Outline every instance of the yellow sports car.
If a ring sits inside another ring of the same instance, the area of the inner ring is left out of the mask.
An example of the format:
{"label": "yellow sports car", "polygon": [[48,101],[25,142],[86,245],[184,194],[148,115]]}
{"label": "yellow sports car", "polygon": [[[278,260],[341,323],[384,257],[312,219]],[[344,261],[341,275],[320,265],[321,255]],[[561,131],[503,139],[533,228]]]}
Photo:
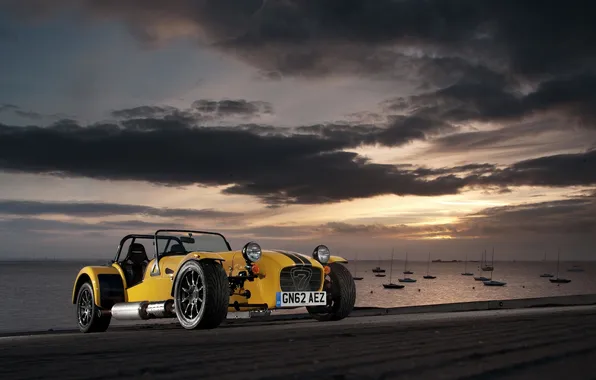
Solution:
{"label": "yellow sports car", "polygon": [[[330,250],[324,245],[317,246],[310,257],[300,253],[278,250],[262,250],[256,242],[249,242],[240,250],[232,250],[224,235],[215,232],[184,230],[159,230],[153,235],[128,234],[120,242],[115,259],[106,266],[86,266],[79,271],[73,287],[72,301],[76,306],[77,323],[81,332],[99,332],[107,329],[111,319],[129,319],[176,318],[185,329],[216,328],[225,318],[248,318],[258,315],[268,315],[272,309],[305,307],[315,319],[323,321],[343,319],[349,315],[355,304],[355,284],[349,270],[343,265],[347,260],[330,254]],[[153,258],[149,259],[146,248],[153,246]]]}

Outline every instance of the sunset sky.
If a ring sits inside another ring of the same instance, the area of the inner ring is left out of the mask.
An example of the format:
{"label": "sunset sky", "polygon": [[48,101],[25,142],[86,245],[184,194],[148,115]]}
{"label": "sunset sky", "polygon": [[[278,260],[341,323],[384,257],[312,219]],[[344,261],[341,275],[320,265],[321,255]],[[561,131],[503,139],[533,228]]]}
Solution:
{"label": "sunset sky", "polygon": [[434,258],[463,259],[467,253],[477,260],[482,250],[495,248],[496,259],[541,260],[545,251],[554,260],[559,246],[565,259],[596,259],[596,26],[592,1],[471,0],[279,0],[0,0],[0,242],[0,257],[112,258],[119,239],[128,232],[151,233],[160,228],[190,228],[221,231],[236,249],[252,239],[266,248],[282,248],[310,253],[317,244],[327,244],[333,252],[349,258],[387,258],[394,246],[398,255],[424,260],[430,251]]}

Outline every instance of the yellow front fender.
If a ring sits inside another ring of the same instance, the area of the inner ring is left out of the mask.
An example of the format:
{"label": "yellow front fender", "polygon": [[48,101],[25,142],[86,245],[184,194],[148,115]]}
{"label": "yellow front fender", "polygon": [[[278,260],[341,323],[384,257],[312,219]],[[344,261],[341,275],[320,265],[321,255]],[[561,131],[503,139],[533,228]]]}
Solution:
{"label": "yellow front fender", "polygon": [[112,266],[86,266],[79,271],[74,284],[72,292],[72,302],[76,304],[76,299],[79,289],[85,282],[89,282],[93,289],[95,302],[99,307],[108,308],[117,302],[125,302],[124,281],[119,270]]}
{"label": "yellow front fender", "polygon": [[332,263],[336,262],[348,264],[348,260],[342,257],[338,256],[332,256],[334,255],[330,256],[329,262],[328,262],[329,264]]}

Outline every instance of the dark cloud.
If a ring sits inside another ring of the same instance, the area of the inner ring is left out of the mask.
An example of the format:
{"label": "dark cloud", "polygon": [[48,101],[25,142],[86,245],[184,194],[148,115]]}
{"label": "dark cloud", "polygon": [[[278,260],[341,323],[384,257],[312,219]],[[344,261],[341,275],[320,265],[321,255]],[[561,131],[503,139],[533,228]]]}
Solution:
{"label": "dark cloud", "polygon": [[170,106],[142,106],[126,109],[116,110],[111,113],[112,116],[119,119],[136,119],[145,118],[160,119],[190,123],[195,122],[214,121],[232,117],[240,118],[247,120],[260,117],[269,114],[273,114],[273,107],[270,103],[262,101],[249,101],[242,99],[232,99],[214,100],[202,99],[194,102],[190,108],[186,109],[180,109]]}
{"label": "dark cloud", "polygon": [[[407,170],[403,170],[391,165],[374,164],[354,153],[342,152],[341,149],[362,144],[364,139],[389,144],[412,138],[411,134],[392,132],[393,128],[408,128],[408,124],[396,127],[394,123],[387,129],[370,129],[372,137],[365,134],[359,139],[334,138],[302,133],[273,133],[270,128],[189,127],[179,122],[155,119],[138,119],[135,127],[100,124],[84,128],[70,122],[62,122],[46,128],[0,126],[0,167],[7,170],[118,180],[133,179],[171,185],[185,185],[198,183],[209,186],[228,186],[226,193],[255,195],[271,203],[322,203],[389,193],[404,195],[410,194],[427,195],[451,194],[457,192],[468,181],[449,175],[427,180]],[[156,150],[175,154],[155,155]]]}
{"label": "dark cloud", "polygon": [[221,116],[252,116],[262,114],[273,114],[273,107],[269,102],[259,101],[249,101],[241,99],[226,99],[218,101],[204,99],[195,101],[192,105],[193,108],[202,114],[213,114]]}
{"label": "dark cloud", "polygon": [[596,231],[596,195],[585,196],[554,201],[490,208],[464,218],[463,222],[469,234],[492,235],[517,235],[530,233],[535,234],[576,235],[593,235]]}
{"label": "dark cloud", "polygon": [[7,112],[12,112],[16,115],[23,118],[35,120],[39,121],[46,118],[55,119],[61,119],[69,117],[66,115],[57,113],[49,115],[45,115],[37,112],[25,110],[18,106],[13,104],[0,104],[0,113]]}
{"label": "dark cloud", "polygon": [[[11,218],[7,219],[0,219],[0,232],[12,232],[16,231],[21,232],[33,231],[46,232],[53,232],[61,235],[70,233],[98,231],[112,232],[121,234],[121,237],[128,233],[154,233],[156,230],[164,228],[164,223],[154,223],[135,220],[112,222],[87,223],[80,221],[62,221],[49,219],[33,218]],[[184,229],[189,226],[178,223],[168,223],[167,227],[173,229]]]}
{"label": "dark cloud", "polygon": [[138,215],[171,218],[221,218],[242,216],[242,214],[230,212],[219,211],[211,209],[191,209],[169,208],[157,208],[148,206],[97,202],[50,202],[15,200],[0,200],[0,214],[9,215],[34,216],[43,215],[64,215],[76,217],[96,217],[130,215]]}
{"label": "dark cloud", "polygon": [[157,118],[164,117],[171,114],[179,110],[175,107],[167,106],[140,106],[138,107],[131,108],[112,111],[111,115],[116,118],[132,119],[135,118]]}
{"label": "dark cloud", "polygon": [[467,132],[456,133],[436,138],[432,142],[432,147],[428,150],[431,152],[457,152],[476,151],[480,149],[504,149],[508,148],[517,150],[522,149],[526,149],[533,146],[546,146],[546,150],[552,151],[552,141],[537,138],[542,135],[550,132],[559,131],[561,127],[560,122],[549,120],[550,121],[518,123],[496,129],[488,130],[479,130]]}
{"label": "dark cloud", "polygon": [[36,112],[30,111],[15,110],[15,113],[19,116],[35,120],[40,120],[44,118],[45,117],[41,114]]}
{"label": "dark cloud", "polygon": [[15,105],[11,104],[0,104],[0,113],[8,111],[11,111],[19,109],[19,107]]}
{"label": "dark cloud", "polygon": [[[396,118],[387,127],[326,125],[293,129],[251,125],[240,127],[190,127],[181,121],[147,118],[128,120],[122,125],[104,123],[82,128],[71,121],[63,121],[47,128],[0,126],[0,168],[14,171],[115,180],[138,180],[167,185],[185,185],[226,186],[224,193],[257,196],[270,205],[299,203],[304,204],[327,203],[386,194],[430,196],[457,193],[469,186],[506,188],[510,186],[563,186],[596,184],[596,173],[593,169],[596,151],[539,158],[520,162],[504,168],[488,164],[476,164],[432,169],[373,163],[355,153],[341,150],[369,144],[398,145],[423,137],[435,128],[442,129],[444,125],[425,124],[406,118]],[[176,153],[155,155],[155,152]]]}
{"label": "dark cloud", "polygon": [[[395,115],[395,122],[407,127],[380,131],[379,136],[365,135],[381,144],[393,144],[391,140],[408,141],[424,138],[473,122],[497,122],[506,126],[513,122],[525,122],[527,118],[556,114],[565,115],[559,127],[562,131],[580,125],[595,130],[596,50],[592,46],[596,31],[591,15],[594,11],[594,3],[580,0],[561,6],[558,1],[508,0],[499,1],[467,0],[455,2],[406,0],[402,1],[332,0],[315,1],[217,0],[163,2],[154,0],[132,0],[124,2],[86,0],[76,4],[84,13],[104,19],[110,17],[126,22],[135,36],[147,42],[159,41],[182,34],[200,39],[202,47],[207,46],[227,52],[254,65],[262,77],[276,80],[288,76],[317,78],[330,75],[348,75],[378,78],[393,77],[417,86],[417,94],[386,103],[387,109]],[[160,118],[188,123],[211,121],[230,116],[246,117],[271,113],[271,104],[241,100],[203,100],[186,111],[165,107],[141,107],[113,112],[116,118]],[[49,18],[53,11],[74,6],[72,0],[60,0],[47,4],[32,0],[3,2],[7,9]],[[450,135],[454,139],[472,139],[472,145],[488,146],[490,142],[503,143],[511,141],[512,129],[487,135]],[[359,139],[359,131],[339,131],[347,139]],[[323,133],[338,135],[337,129],[327,129]]]}
{"label": "dark cloud", "polygon": [[270,238],[282,238],[289,237],[306,238],[321,237],[330,238],[334,236],[352,237],[408,239],[429,239],[448,236],[454,239],[467,239],[472,237],[478,239],[488,239],[505,235],[513,239],[517,239],[535,234],[589,236],[596,232],[596,193],[554,201],[540,202],[488,208],[462,217],[456,222],[448,224],[411,225],[405,224],[367,224],[347,222],[332,222],[320,225],[276,226],[265,226],[243,230],[229,230],[235,234],[244,234],[248,236],[266,236]]}
{"label": "dark cloud", "polygon": [[[296,74],[328,74],[329,69],[372,72],[376,69],[390,70],[396,59],[395,51],[416,48],[424,55],[440,57],[458,57],[499,63],[509,71],[528,76],[542,76],[593,68],[596,58],[592,43],[596,36],[596,28],[593,22],[594,6],[592,2],[579,0],[561,5],[560,1],[506,0],[496,2],[487,0],[464,0],[455,2],[406,0],[402,1],[381,0],[372,2],[365,0],[293,0],[283,1],[249,0],[209,0],[201,1],[183,0],[172,2],[133,0],[124,2],[87,0],[77,4],[97,16],[110,16],[127,21],[135,35],[146,42],[183,34],[199,37],[211,45],[237,55],[266,71]],[[51,5],[34,0],[4,1],[15,10],[28,10],[29,14],[47,15],[51,10],[73,5],[71,0],[54,1]]]}
{"label": "dark cloud", "polygon": [[[425,260],[428,251],[433,251],[433,257],[464,259],[463,252],[477,252],[487,247],[495,246],[501,259],[527,259],[529,254],[536,254],[538,259],[542,259],[545,250],[552,252],[554,247],[572,250],[578,258],[591,258],[590,248],[596,229],[596,190],[590,193],[561,200],[489,208],[461,217],[453,223],[424,225],[392,224],[364,224],[351,221],[331,222],[319,225],[269,225],[243,228],[232,226],[217,229],[231,242],[233,248],[239,248],[249,240],[256,240],[266,249],[285,248],[309,254],[317,244],[327,244],[337,254],[351,258],[359,251],[361,258],[378,259],[379,255],[389,257],[383,250],[390,252],[392,247],[401,253],[405,250],[414,254],[422,253],[419,258]],[[0,236],[9,239],[16,239],[25,243],[14,247],[8,255],[54,255],[62,257],[104,257],[107,251],[113,252],[114,243],[127,233],[153,233],[156,229],[164,228],[163,224],[134,220],[111,222],[87,223],[79,219],[65,221],[21,217],[17,218],[0,218]],[[167,227],[193,229],[196,225],[169,222]],[[34,248],[41,244],[48,248],[41,251]]]}
{"label": "dark cloud", "polygon": [[559,187],[596,185],[596,154],[596,150],[590,150],[583,153],[561,154],[521,161],[513,164],[506,168],[495,171],[488,176],[479,178],[477,183],[488,183],[501,186],[544,186]]}
{"label": "dark cloud", "polygon": [[593,90],[596,85],[596,76],[590,75],[580,75],[572,77],[543,82],[533,91],[525,95],[512,91],[508,91],[503,87],[488,82],[468,83],[464,81],[436,91],[406,98],[399,98],[392,104],[387,105],[391,109],[409,109],[416,114],[429,115],[454,122],[471,121],[505,121],[518,120],[523,117],[533,116],[537,113],[555,113],[559,111],[571,118],[578,119],[586,125],[596,129],[594,107],[596,103],[596,96]]}

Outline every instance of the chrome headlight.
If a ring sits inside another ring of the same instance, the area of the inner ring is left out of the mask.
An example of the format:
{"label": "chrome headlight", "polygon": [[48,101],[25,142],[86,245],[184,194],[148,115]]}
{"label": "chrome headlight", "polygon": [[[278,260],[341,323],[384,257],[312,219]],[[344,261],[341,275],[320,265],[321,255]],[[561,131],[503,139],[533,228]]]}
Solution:
{"label": "chrome headlight", "polygon": [[324,245],[318,245],[313,252],[313,258],[323,264],[327,264],[330,258],[330,251],[328,247]]}
{"label": "chrome headlight", "polygon": [[261,248],[257,243],[253,242],[249,242],[243,247],[242,252],[243,256],[248,262],[253,263],[257,261],[261,258],[262,253]]}

